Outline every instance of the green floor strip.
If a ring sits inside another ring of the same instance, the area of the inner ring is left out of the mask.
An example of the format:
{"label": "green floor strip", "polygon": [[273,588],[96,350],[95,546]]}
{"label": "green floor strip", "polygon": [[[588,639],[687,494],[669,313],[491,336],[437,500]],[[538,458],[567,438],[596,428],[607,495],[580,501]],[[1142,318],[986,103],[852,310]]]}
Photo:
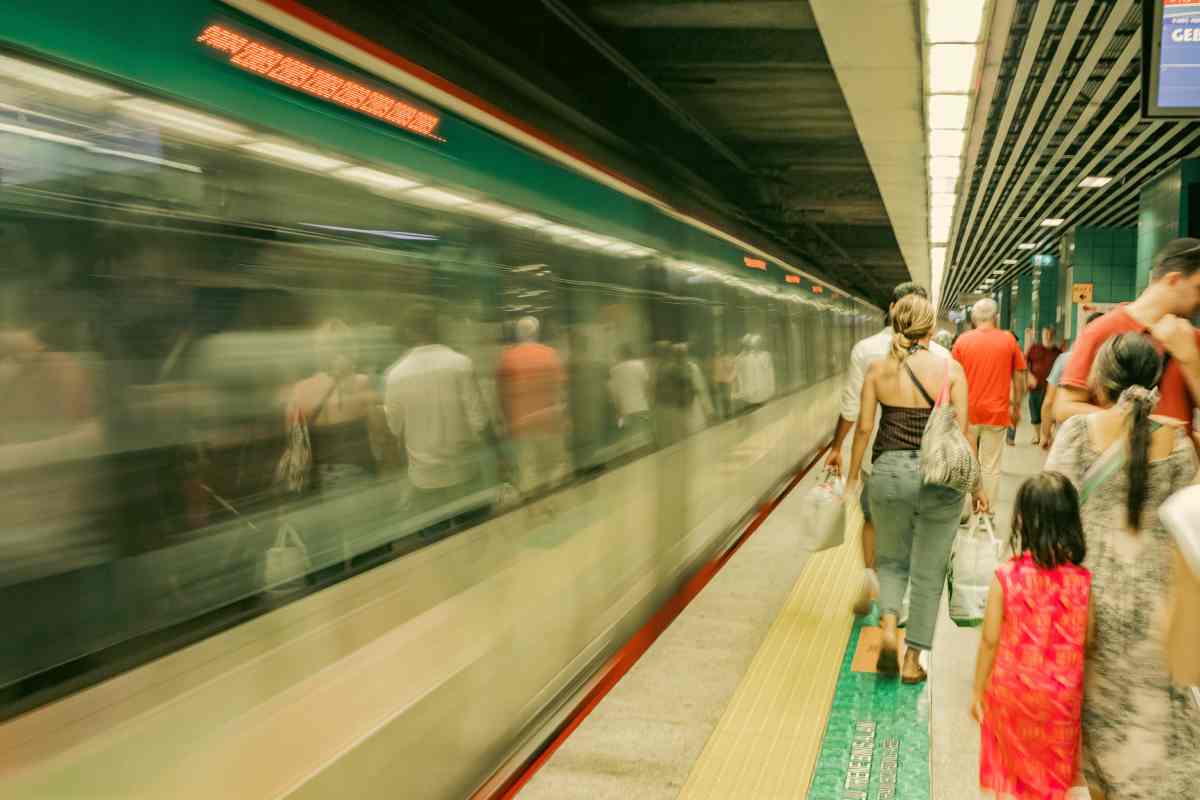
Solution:
{"label": "green floor strip", "polygon": [[929,757],[930,705],[928,685],[905,686],[897,679],[853,672],[851,668],[862,628],[878,625],[877,616],[873,615],[856,621],[843,660],[834,700],[807,800],[928,800],[930,781]]}

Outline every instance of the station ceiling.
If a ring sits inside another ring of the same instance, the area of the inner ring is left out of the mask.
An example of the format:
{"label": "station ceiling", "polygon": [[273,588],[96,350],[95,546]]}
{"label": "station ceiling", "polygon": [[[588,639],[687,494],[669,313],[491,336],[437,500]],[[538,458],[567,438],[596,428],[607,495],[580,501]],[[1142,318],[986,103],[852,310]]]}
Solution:
{"label": "station ceiling", "polygon": [[653,179],[653,183],[703,198],[705,206],[757,233],[783,257],[798,257],[804,266],[880,304],[894,285],[910,276],[862,141],[807,0],[511,0],[495,3],[466,0],[412,0],[408,2],[311,0],[308,5],[495,103],[513,97],[518,114],[558,134],[568,126],[578,135],[572,144],[587,151],[602,146]]}
{"label": "station ceiling", "polygon": [[[1141,5],[1137,0],[998,0],[992,29],[1005,30],[993,85],[980,95],[981,108],[976,108],[943,287],[943,309],[952,307],[960,296],[1006,284],[1015,276],[1033,270],[1032,255],[1057,254],[1062,233],[1074,225],[1124,226],[1137,224],[1139,191],[1144,184],[1180,158],[1200,155],[1200,123],[1142,119],[1140,109]],[[1084,178],[1110,178],[1108,184],[1094,189],[1080,186]],[[1048,220],[1063,220],[1057,228],[1042,224]]]}

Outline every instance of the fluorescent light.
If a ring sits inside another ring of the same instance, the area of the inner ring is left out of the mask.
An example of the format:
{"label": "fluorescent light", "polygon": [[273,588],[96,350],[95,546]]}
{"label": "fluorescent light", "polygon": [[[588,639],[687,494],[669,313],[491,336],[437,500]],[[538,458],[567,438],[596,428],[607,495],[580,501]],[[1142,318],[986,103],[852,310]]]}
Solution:
{"label": "fluorescent light", "polygon": [[958,177],[961,171],[961,162],[959,158],[945,157],[934,157],[929,159],[929,173],[932,178],[948,178],[953,179]]}
{"label": "fluorescent light", "polygon": [[[1016,265],[1019,263],[1018,259],[1006,259],[1002,261],[1002,264],[1009,265]],[[1006,271],[1002,269],[996,269],[993,273],[994,275],[998,275],[1002,274]]]}
{"label": "fluorescent light", "polygon": [[983,20],[984,0],[927,0],[925,24],[927,42],[933,43],[956,42],[975,42],[979,40]]}
{"label": "fluorescent light", "polygon": [[1035,243],[1031,243],[1027,242],[1025,243],[1021,243],[1017,245],[1018,249],[1023,250],[1031,250],[1036,249],[1038,245]]}
{"label": "fluorescent light", "polygon": [[549,221],[535,215],[520,213],[502,220],[505,224],[532,229],[539,229],[547,227],[551,224]]}
{"label": "fluorescent light", "polygon": [[202,173],[201,169],[194,165],[170,160],[150,155],[99,147],[89,146],[88,150],[93,153],[129,159],[180,170],[196,174]]}
{"label": "fluorescent light", "polygon": [[953,208],[956,203],[957,195],[953,193],[936,193],[931,195],[931,199],[930,204],[931,208]]}
{"label": "fluorescent light", "polygon": [[125,96],[123,93],[108,86],[80,79],[69,74],[5,56],[0,56],[0,73],[16,79],[22,82],[59,92],[92,99],[112,99]]}
{"label": "fluorescent light", "polygon": [[332,231],[372,235],[407,241],[436,241],[439,237],[435,235],[410,232],[360,228],[310,223],[300,223],[305,227]]}
{"label": "fluorescent light", "polygon": [[517,210],[506,206],[484,202],[478,202],[462,207],[462,211],[484,217],[497,220],[504,220],[517,214]]}
{"label": "fluorescent light", "polygon": [[930,130],[929,135],[929,156],[941,157],[939,156],[957,157],[961,156],[965,145],[966,136],[965,131],[942,130]]}
{"label": "fluorescent light", "polygon": [[338,177],[378,189],[393,190],[404,190],[421,185],[416,181],[389,173],[364,167],[355,166],[339,170],[334,175]]}
{"label": "fluorescent light", "polygon": [[296,166],[326,172],[346,166],[345,162],[335,159],[297,147],[276,142],[261,141],[242,144],[243,149]]}
{"label": "fluorescent light", "polygon": [[404,199],[415,198],[419,201],[442,207],[453,207],[466,205],[471,203],[472,199],[457,194],[433,187],[423,187],[407,192],[403,195]]}
{"label": "fluorescent light", "polygon": [[939,244],[948,242],[952,225],[952,215],[939,216],[935,214],[931,214],[930,231],[930,236],[931,242]]}
{"label": "fluorescent light", "polygon": [[1113,179],[1112,177],[1094,176],[1090,176],[1082,179],[1078,185],[1082,188],[1101,188],[1109,184]]}
{"label": "fluorescent light", "polygon": [[968,93],[972,86],[977,47],[973,44],[938,44],[929,47],[929,83],[928,90],[930,94],[955,93]]}
{"label": "fluorescent light", "polygon": [[961,94],[935,94],[928,97],[928,124],[931,129],[962,130],[966,129],[969,106],[969,96]]}
{"label": "fluorescent light", "polygon": [[945,263],[947,248],[939,246],[937,247],[932,247],[930,252],[931,266],[931,270],[934,275],[938,275],[943,271]]}
{"label": "fluorescent light", "polygon": [[930,179],[930,194],[955,193],[957,182],[956,178],[942,178],[934,177]]}
{"label": "fluorescent light", "polygon": [[169,128],[207,140],[225,144],[241,142],[248,138],[247,131],[218,119],[145,99],[137,98],[120,103],[121,108],[155,121]]}
{"label": "fluorescent light", "polygon": [[27,127],[0,122],[0,132],[5,132],[31,138],[79,147],[88,147],[88,141]]}
{"label": "fluorescent light", "polygon": [[1043,227],[1059,227],[1063,225],[1066,220],[1062,218],[1046,218],[1039,224]]}

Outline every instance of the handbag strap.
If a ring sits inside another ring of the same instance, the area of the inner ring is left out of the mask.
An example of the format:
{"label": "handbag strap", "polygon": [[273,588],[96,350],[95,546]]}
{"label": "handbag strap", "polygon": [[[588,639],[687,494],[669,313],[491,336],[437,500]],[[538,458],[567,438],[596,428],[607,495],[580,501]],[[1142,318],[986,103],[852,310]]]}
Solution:
{"label": "handbag strap", "polygon": [[923,385],[906,361],[902,364],[918,390],[931,407],[936,407],[937,403]]}
{"label": "handbag strap", "polygon": [[[1128,452],[1127,441],[1124,436],[1118,436],[1084,474],[1080,486],[1080,506],[1084,505],[1095,490],[1124,466]],[[1150,432],[1153,433],[1163,426],[1161,422],[1150,420]]]}

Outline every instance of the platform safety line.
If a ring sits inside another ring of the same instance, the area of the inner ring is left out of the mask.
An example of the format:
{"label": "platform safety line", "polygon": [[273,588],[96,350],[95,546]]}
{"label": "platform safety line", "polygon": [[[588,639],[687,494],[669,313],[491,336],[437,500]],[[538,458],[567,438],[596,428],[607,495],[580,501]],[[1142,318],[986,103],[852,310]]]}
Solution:
{"label": "platform safety line", "polygon": [[778,615],[685,783],[680,800],[805,797],[816,764],[854,618],[851,608],[861,587],[860,532],[854,532],[839,547],[813,555],[801,573],[782,611]]}
{"label": "platform safety line", "polygon": [[539,750],[529,764],[498,788],[485,787],[474,795],[472,800],[512,800],[549,760],[668,627],[736,553],[779,505],[822,459],[830,448],[826,443],[774,499],[765,503],[735,542],[720,555],[703,566],[659,609],[601,669],[599,678],[592,682],[592,688],[564,721],[547,744]]}

